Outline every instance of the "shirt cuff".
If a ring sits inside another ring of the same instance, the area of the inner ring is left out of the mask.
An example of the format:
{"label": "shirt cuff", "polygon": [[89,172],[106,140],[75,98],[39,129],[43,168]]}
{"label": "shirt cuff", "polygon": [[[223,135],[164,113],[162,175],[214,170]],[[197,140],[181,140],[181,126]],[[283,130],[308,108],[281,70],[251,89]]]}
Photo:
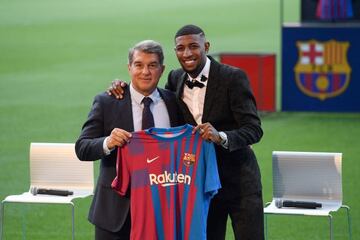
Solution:
{"label": "shirt cuff", "polygon": [[104,153],[106,156],[110,154],[112,149],[108,149],[107,144],[106,145],[107,139],[110,137],[106,137],[103,142],[103,149]]}
{"label": "shirt cuff", "polygon": [[222,141],[221,142],[220,144],[223,148],[228,149],[228,139],[226,133],[221,131],[222,132],[219,132],[220,137]]}

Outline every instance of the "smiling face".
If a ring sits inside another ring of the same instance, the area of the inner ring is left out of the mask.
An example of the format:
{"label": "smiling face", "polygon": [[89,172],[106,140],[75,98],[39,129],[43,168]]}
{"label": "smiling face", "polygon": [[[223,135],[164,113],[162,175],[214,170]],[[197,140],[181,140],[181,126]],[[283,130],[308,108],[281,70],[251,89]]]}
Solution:
{"label": "smiling face", "polygon": [[163,72],[165,67],[160,62],[158,55],[154,53],[146,53],[142,51],[135,50],[133,54],[132,61],[128,65],[129,74],[131,78],[131,83],[135,90],[142,94],[146,96],[150,95],[156,88],[160,78]]}
{"label": "smiling face", "polygon": [[175,50],[177,58],[183,69],[193,77],[197,77],[197,76],[201,71],[205,65],[206,61],[206,53],[209,51],[210,43],[206,41],[205,37],[201,34],[192,34],[179,36],[175,39]]}

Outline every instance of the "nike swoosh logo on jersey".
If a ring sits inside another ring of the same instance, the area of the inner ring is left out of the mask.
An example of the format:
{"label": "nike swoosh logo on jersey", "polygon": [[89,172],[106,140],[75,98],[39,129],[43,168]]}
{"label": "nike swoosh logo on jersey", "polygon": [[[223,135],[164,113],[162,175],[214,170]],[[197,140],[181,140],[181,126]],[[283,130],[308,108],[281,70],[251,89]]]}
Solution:
{"label": "nike swoosh logo on jersey", "polygon": [[147,158],[147,163],[151,163],[158,159],[160,157],[158,156],[156,157],[151,159]]}

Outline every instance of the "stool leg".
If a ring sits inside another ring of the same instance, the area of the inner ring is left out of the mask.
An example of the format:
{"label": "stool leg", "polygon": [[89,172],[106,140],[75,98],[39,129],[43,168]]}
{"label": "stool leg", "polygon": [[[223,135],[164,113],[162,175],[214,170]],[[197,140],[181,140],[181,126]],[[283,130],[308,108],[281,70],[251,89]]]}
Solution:
{"label": "stool leg", "polygon": [[75,223],[74,217],[75,219],[74,212],[74,205],[71,201],[70,205],[71,203],[72,211],[72,239],[75,240],[75,225],[74,227]]}
{"label": "stool leg", "polygon": [[265,228],[265,240],[269,239],[268,238],[268,233],[267,218],[267,214],[264,214]]}
{"label": "stool leg", "polygon": [[328,215],[329,219],[330,231],[330,240],[333,240],[333,231],[332,222],[332,218],[333,218],[331,214]]}
{"label": "stool leg", "polygon": [[4,215],[4,206],[5,202],[3,200],[1,203],[1,214],[0,219],[1,223],[0,230],[0,240],[4,239],[3,238],[3,231]]}
{"label": "stool leg", "polygon": [[348,221],[348,231],[349,239],[352,240],[352,230],[351,226],[352,226],[351,222],[350,211],[350,207],[346,205],[342,205],[341,207],[346,209]]}
{"label": "stool leg", "polygon": [[[22,220],[22,239],[25,240],[26,240],[27,228],[27,221],[26,216],[28,212],[28,206],[29,206],[28,204],[24,204],[22,208],[26,210],[23,210],[21,214]],[[24,215],[25,213],[25,217]]]}

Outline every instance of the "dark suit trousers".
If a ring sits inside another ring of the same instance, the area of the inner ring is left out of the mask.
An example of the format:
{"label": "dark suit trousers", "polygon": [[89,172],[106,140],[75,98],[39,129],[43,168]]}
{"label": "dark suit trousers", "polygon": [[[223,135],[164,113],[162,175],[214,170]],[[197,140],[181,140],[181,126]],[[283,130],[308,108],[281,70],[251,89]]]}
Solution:
{"label": "dark suit trousers", "polygon": [[215,197],[211,200],[207,224],[207,240],[225,240],[227,220],[229,215],[230,216],[235,237],[236,240],[264,240],[264,228],[263,209],[262,194],[260,193],[250,194],[252,195],[225,198],[221,193],[214,196]]}
{"label": "dark suit trousers", "polygon": [[129,240],[130,238],[130,231],[131,227],[130,212],[124,224],[119,232],[111,232],[95,226],[95,240]]}

